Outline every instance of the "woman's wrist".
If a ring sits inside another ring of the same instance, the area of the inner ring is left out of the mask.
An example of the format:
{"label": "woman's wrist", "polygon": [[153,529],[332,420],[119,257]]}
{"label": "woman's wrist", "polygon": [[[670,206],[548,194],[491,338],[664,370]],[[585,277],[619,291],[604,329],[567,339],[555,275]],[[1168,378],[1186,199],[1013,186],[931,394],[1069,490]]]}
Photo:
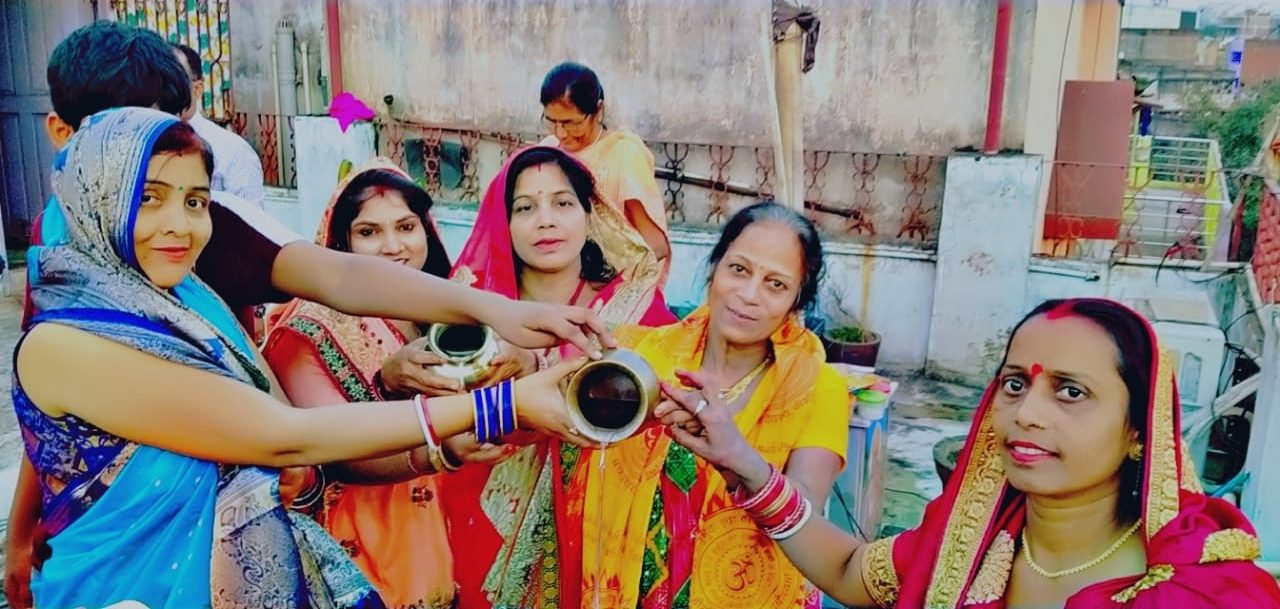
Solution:
{"label": "woman's wrist", "polygon": [[739,479],[744,487],[750,492],[757,492],[767,484],[772,474],[772,467],[758,452],[745,445],[741,451],[741,457],[737,458],[729,468]]}

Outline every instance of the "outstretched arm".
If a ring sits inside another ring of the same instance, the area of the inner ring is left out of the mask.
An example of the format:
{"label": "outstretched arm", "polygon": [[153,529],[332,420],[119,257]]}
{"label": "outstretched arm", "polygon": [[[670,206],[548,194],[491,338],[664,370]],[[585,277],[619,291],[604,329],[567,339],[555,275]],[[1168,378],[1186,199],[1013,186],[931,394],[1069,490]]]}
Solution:
{"label": "outstretched arm", "polygon": [[483,324],[491,327],[508,342],[524,348],[542,348],[569,342],[594,357],[599,357],[599,347],[591,340],[594,335],[604,347],[616,346],[605,325],[592,310],[583,308],[514,300],[443,279],[376,257],[339,252],[296,240],[283,247],[272,266],[271,282],[278,289],[290,295],[317,302],[351,315],[400,319],[422,323]]}
{"label": "outstretched arm", "polygon": [[[270,395],[244,383],[162,359],[68,326],[45,322],[31,330],[17,354],[16,370],[33,402],[50,417],[72,414],[110,433],[143,444],[221,463],[287,467],[391,455],[425,444],[414,401],[332,405],[310,409],[285,408]],[[586,361],[578,359],[516,381],[514,392],[520,424],[574,441],[558,382]],[[470,394],[431,398],[428,413],[437,434],[443,438],[471,431],[475,422]]]}

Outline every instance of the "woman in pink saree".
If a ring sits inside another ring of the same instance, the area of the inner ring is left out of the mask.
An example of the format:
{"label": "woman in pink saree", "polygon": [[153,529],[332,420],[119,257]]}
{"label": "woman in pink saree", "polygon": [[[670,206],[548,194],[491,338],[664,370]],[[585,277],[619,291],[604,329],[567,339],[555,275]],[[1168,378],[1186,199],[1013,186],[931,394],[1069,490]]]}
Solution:
{"label": "woman in pink saree", "polygon": [[861,607],[1009,609],[1027,607],[1162,609],[1220,607],[1280,607],[1280,591],[1274,578],[1254,564],[1260,547],[1251,524],[1232,504],[1205,495],[1180,439],[1180,409],[1170,355],[1161,352],[1153,329],[1140,315],[1117,303],[1096,298],[1046,302],[1034,310],[1015,330],[997,376],[984,395],[956,469],[939,498],[930,503],[918,528],[865,545],[818,516],[802,512],[803,501],[788,503],[802,517],[791,519],[776,510],[766,514],[752,498],[790,496],[789,485],[746,446],[713,396],[667,387],[671,401],[658,409],[673,437],[720,469],[765,530],[809,579],[842,604]]}
{"label": "woman in pink saree", "polygon": [[[481,203],[475,227],[454,269],[454,280],[513,298],[591,306],[612,329],[623,325],[656,326],[675,322],[657,284],[662,270],[653,252],[618,212],[599,197],[591,172],[571,155],[555,148],[536,146],[515,153],[490,184]],[[564,443],[534,436],[524,448],[511,447],[501,463],[474,463],[445,478],[442,491],[448,519],[461,609],[500,607],[532,608],[577,607],[581,586],[583,475],[590,453]],[[528,354],[528,369],[572,354],[565,349]]]}

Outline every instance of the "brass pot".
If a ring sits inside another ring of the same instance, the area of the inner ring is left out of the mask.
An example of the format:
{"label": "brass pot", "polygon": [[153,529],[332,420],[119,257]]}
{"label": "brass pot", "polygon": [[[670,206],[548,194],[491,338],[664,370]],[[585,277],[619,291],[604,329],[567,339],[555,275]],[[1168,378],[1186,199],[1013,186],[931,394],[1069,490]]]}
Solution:
{"label": "brass pot", "polygon": [[570,379],[566,396],[570,417],[579,432],[587,439],[604,444],[620,441],[634,434],[660,401],[659,380],[653,368],[634,351],[615,349],[606,351],[602,359],[589,362],[576,372]]}
{"label": "brass pot", "polygon": [[434,373],[449,378],[460,380],[469,388],[482,384],[492,372],[491,364],[501,350],[496,335],[490,327],[479,325],[445,324],[437,323],[428,327],[426,334],[426,349],[445,360],[446,363],[430,367]]}

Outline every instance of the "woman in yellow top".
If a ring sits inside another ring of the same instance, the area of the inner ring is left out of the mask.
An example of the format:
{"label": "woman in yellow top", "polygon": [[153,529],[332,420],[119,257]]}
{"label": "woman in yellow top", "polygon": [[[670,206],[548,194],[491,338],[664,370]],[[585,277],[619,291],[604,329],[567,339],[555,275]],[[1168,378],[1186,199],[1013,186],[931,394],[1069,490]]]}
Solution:
{"label": "woman in yellow top", "polygon": [[551,133],[541,144],[558,147],[575,155],[588,166],[595,178],[600,194],[624,216],[656,254],[663,267],[663,282],[669,265],[670,251],[664,201],[656,181],[654,156],[639,136],[624,128],[608,128],[604,121],[604,91],[599,79],[591,69],[581,64],[566,62],[555,67],[545,76],[541,89],[540,99],[543,107],[543,119]]}
{"label": "woman in yellow top", "polygon": [[[826,365],[820,340],[803,325],[802,312],[813,303],[823,268],[821,243],[813,224],[799,213],[773,202],[746,207],[729,220],[710,256],[711,273],[706,304],[678,324],[650,330],[634,347],[669,385],[692,380],[676,371],[694,371],[707,388],[724,388],[718,393],[733,412],[738,429],[767,460],[789,476],[815,505],[822,505],[844,462],[849,404],[846,385],[838,372]],[[584,467],[587,489],[582,495],[582,607],[701,608],[795,608],[817,606],[818,596],[772,541],[758,532],[748,514],[733,504],[723,478],[707,468],[706,464],[658,430],[615,445],[605,452],[606,468]],[[622,333],[619,341],[632,342],[636,337]]]}

